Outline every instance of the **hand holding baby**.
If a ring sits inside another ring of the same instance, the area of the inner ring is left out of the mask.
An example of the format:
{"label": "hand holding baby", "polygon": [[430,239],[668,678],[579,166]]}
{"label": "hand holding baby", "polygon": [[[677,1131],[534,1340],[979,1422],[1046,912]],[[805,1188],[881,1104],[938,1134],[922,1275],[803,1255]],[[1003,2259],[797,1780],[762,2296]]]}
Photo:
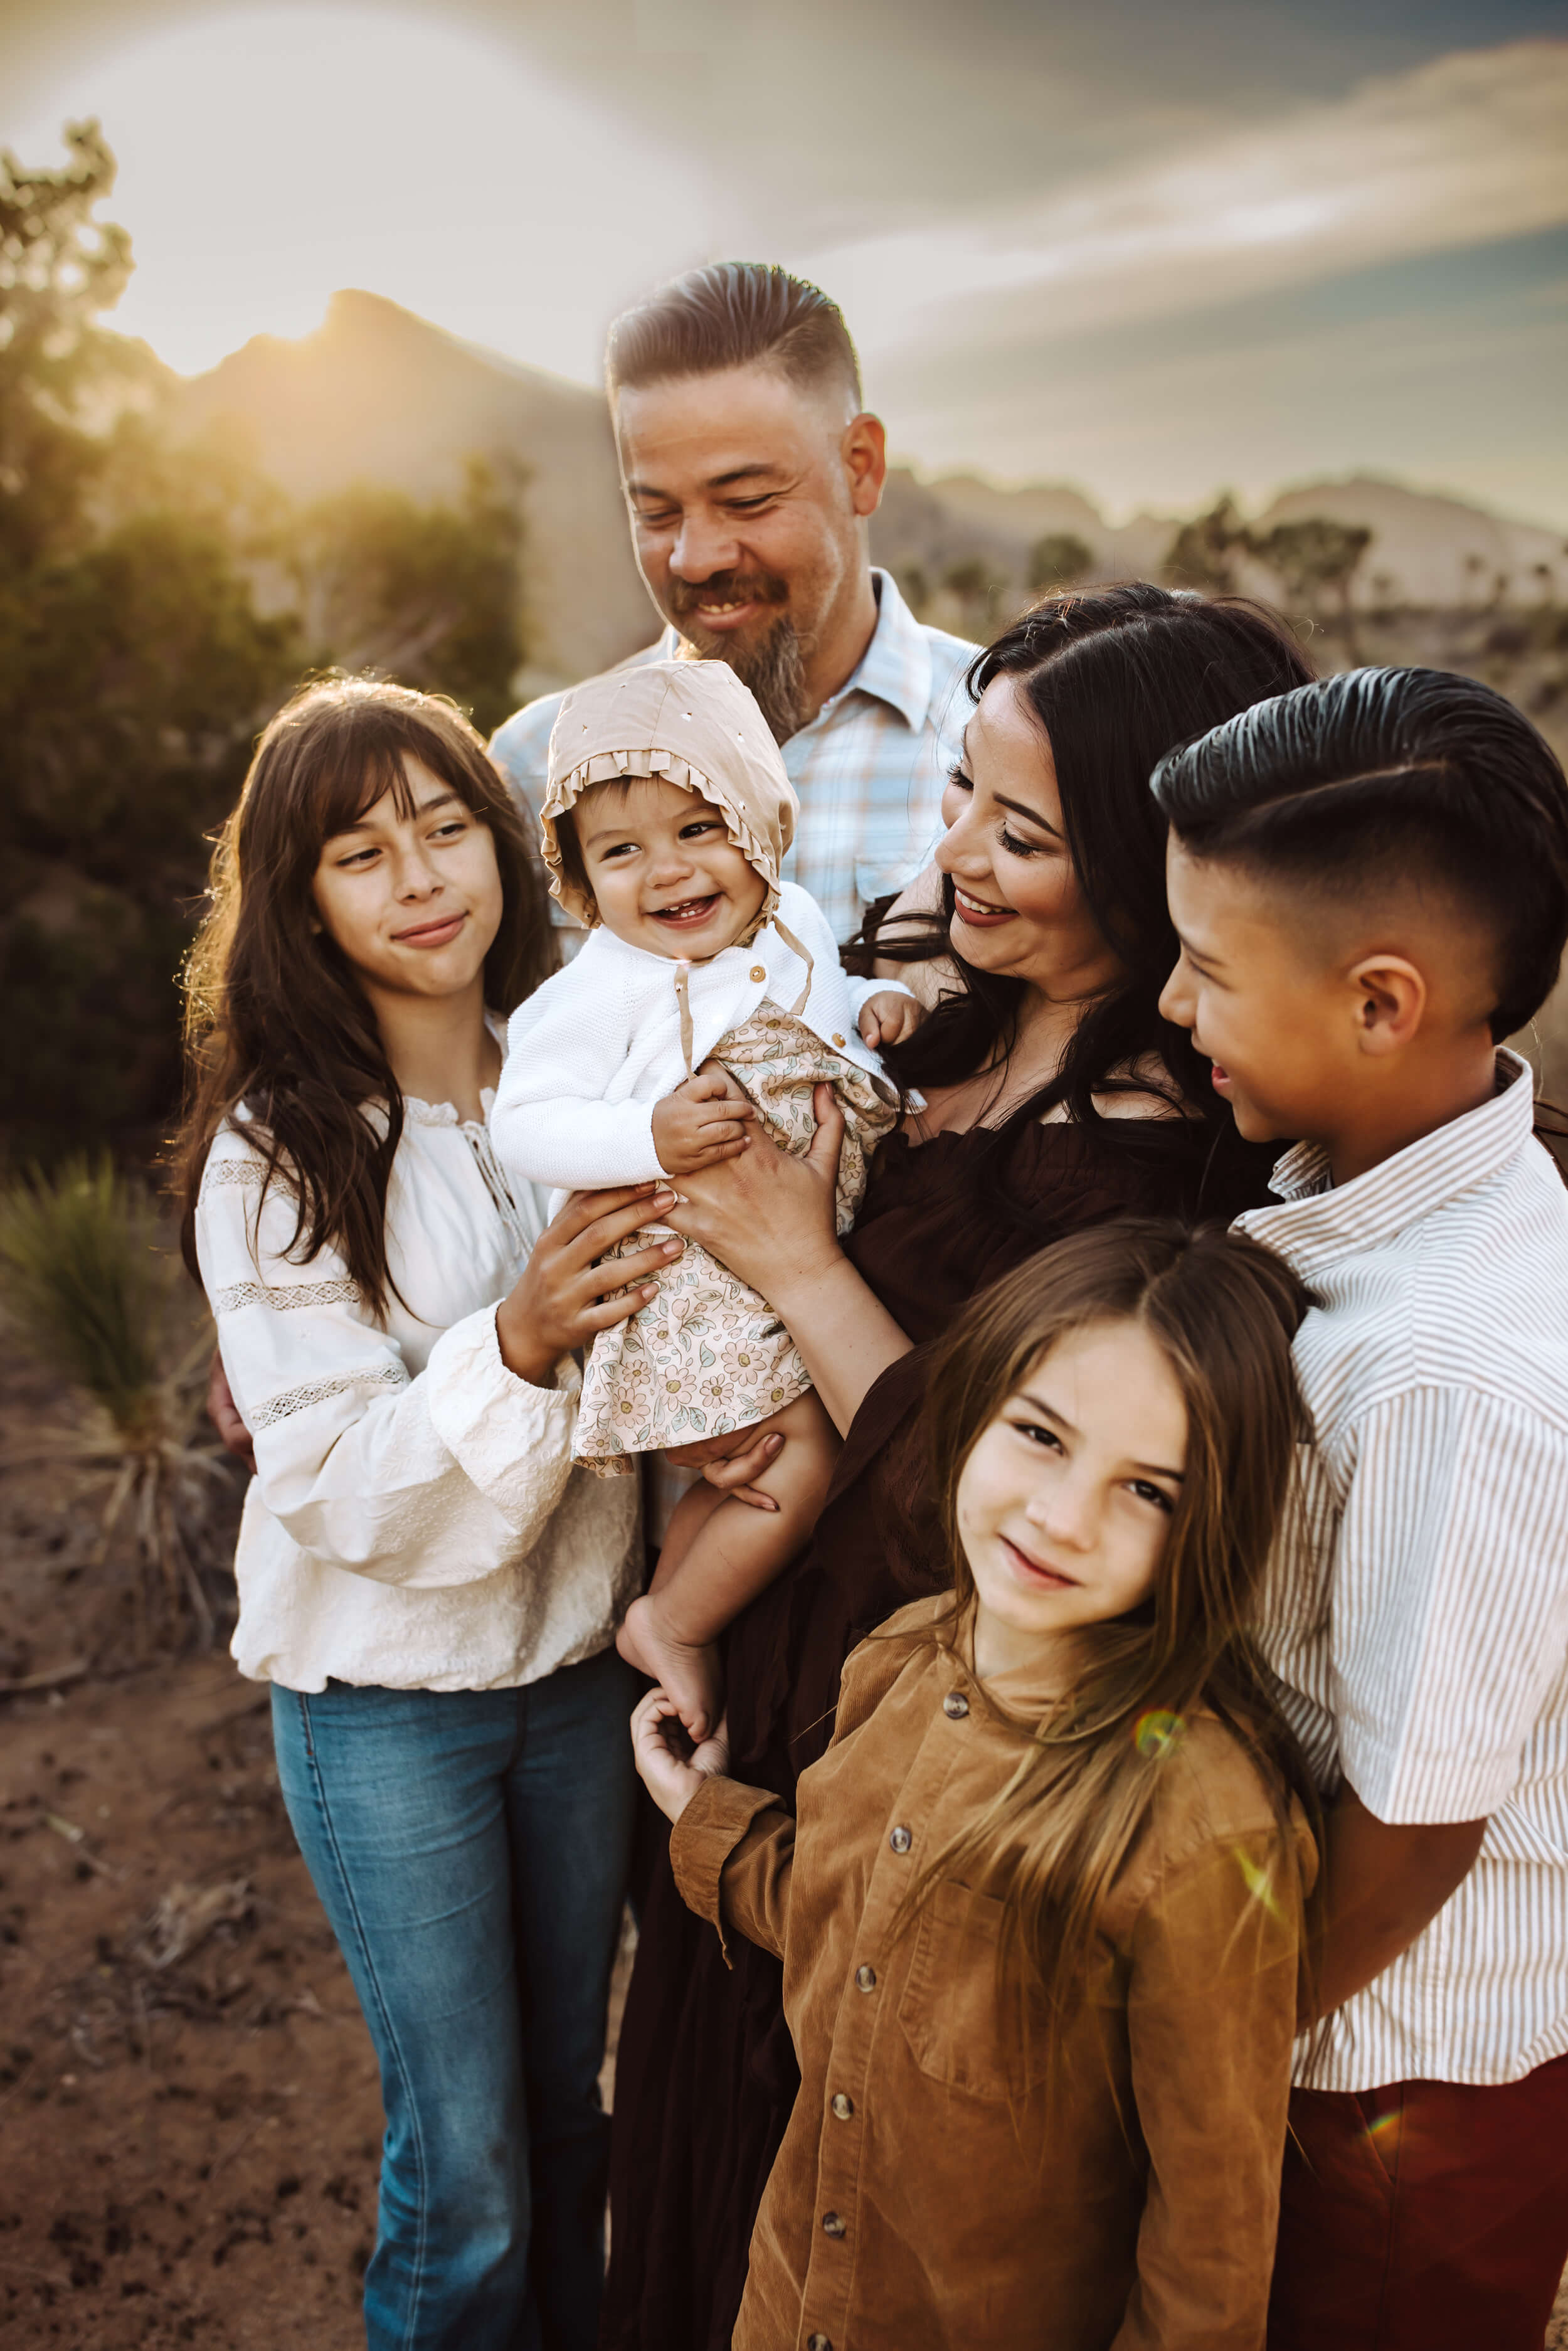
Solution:
{"label": "hand holding baby", "polygon": [[747,1147],[746,1122],[756,1119],[756,1111],[735,1082],[721,1069],[705,1069],[653,1105],[651,1134],[661,1167],[670,1176],[686,1176],[737,1155]]}

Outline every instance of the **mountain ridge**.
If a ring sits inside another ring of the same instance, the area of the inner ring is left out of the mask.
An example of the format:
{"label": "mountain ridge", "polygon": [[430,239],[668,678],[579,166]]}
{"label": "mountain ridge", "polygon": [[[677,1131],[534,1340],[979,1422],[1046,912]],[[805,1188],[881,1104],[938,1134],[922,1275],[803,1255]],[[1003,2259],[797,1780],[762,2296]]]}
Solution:
{"label": "mountain ridge", "polygon": [[[203,376],[170,379],[170,411],[178,434],[243,431],[263,467],[293,496],[310,497],[370,479],[425,497],[454,493],[470,455],[520,469],[528,534],[523,588],[528,660],[518,691],[537,691],[609,665],[652,639],[660,623],[632,558],[608,415],[599,392],[462,340],[373,293],[347,288],[333,297],[322,325],[298,340],[257,335]],[[1289,485],[1251,522],[1258,532],[1314,514],[1371,528],[1375,535],[1356,581],[1356,601],[1452,608],[1568,593],[1568,550],[1560,533],[1496,514],[1460,497],[1369,475]],[[946,570],[976,559],[991,566],[1015,592],[1027,589],[1031,547],[1049,533],[1071,533],[1090,549],[1092,577],[1157,576],[1182,515],[1144,512],[1113,525],[1082,488],[1044,480],[1004,486],[972,471],[931,475],[903,463],[891,468],[883,507],[871,528],[873,557],[902,575],[939,585]],[[1260,565],[1244,564],[1239,585],[1266,597],[1279,588]]]}

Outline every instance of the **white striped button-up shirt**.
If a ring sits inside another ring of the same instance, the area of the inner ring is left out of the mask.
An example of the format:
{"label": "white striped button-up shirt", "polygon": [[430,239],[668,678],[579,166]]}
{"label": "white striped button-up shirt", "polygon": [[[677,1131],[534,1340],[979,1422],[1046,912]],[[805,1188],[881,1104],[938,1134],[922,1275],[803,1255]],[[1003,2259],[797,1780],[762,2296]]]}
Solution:
{"label": "white striped button-up shirt", "polygon": [[[780,871],[816,898],[841,943],[856,929],[866,906],[902,887],[926,865],[942,830],[940,801],[948,771],[958,758],[962,731],[972,707],[962,680],[977,646],[916,622],[889,574],[873,569],[879,620],[862,660],[842,688],[782,747],[783,761],[801,803],[795,840]],[[498,729],[489,747],[528,810],[537,819],[545,796],[549,738],[562,695],[553,693],[530,704]],[[676,658],[683,642],[673,627],[633,661]],[[556,910],[564,927],[578,928]]]}
{"label": "white striped button-up shirt", "polygon": [[1286,1205],[1249,1212],[1238,1223],[1288,1260],[1322,1301],[1303,1320],[1294,1354],[1316,1441],[1302,1449],[1301,1487],[1265,1583],[1260,1634],[1291,1719],[1325,1794],[1345,1779],[1375,1817],[1391,1824],[1490,1821],[1476,1865],[1426,1930],[1389,1969],[1329,2020],[1317,2060],[1301,2073],[1314,2087],[1354,2091],[1419,2077],[1472,2084],[1511,2082],[1568,2050],[1568,1190],[1532,1131],[1532,1091],[1526,1063],[1503,1050],[1495,1097],[1334,1190],[1321,1150],[1301,1144],[1281,1160],[1272,1182]]}

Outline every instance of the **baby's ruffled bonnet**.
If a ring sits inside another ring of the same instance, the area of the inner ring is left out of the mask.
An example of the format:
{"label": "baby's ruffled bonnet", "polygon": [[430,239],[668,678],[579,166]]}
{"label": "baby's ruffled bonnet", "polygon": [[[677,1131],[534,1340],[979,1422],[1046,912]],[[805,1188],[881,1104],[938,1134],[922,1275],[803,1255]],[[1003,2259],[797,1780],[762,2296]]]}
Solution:
{"label": "baby's ruffled bonnet", "polygon": [[591,929],[600,919],[591,897],[563,869],[558,835],[559,820],[591,785],[617,778],[659,777],[711,802],[725,817],[731,840],[764,881],[768,891],[756,927],[772,919],[779,903],[779,866],[793,837],[800,806],[775,740],[753,696],[728,665],[719,661],[663,660],[610,672],[570,690],[560,705],[549,739],[547,795],[541,810],[542,852],[552,893],[572,916]]}

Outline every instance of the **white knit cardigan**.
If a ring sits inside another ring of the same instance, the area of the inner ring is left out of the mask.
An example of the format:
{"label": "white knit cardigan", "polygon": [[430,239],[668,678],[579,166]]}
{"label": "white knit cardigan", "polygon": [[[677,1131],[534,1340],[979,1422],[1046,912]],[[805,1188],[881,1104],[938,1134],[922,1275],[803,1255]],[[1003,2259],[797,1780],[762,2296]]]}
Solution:
{"label": "white knit cardigan", "polygon": [[[658,1178],[663,1173],[651,1134],[653,1106],[686,1079],[674,959],[627,944],[601,926],[591,933],[571,963],[547,981],[513,1015],[490,1130],[507,1177],[570,1188],[597,1188]],[[779,921],[810,955],[810,970],[770,921],[749,943],[686,967],[694,1070],[766,1000],[790,1013],[810,982],[810,992],[796,1016],[827,1048],[876,1079],[890,1102],[897,1093],[855,1022],[867,997],[882,991],[910,993],[894,982],[851,980],[843,971],[828,922],[810,894],[787,881],[780,885]]]}

